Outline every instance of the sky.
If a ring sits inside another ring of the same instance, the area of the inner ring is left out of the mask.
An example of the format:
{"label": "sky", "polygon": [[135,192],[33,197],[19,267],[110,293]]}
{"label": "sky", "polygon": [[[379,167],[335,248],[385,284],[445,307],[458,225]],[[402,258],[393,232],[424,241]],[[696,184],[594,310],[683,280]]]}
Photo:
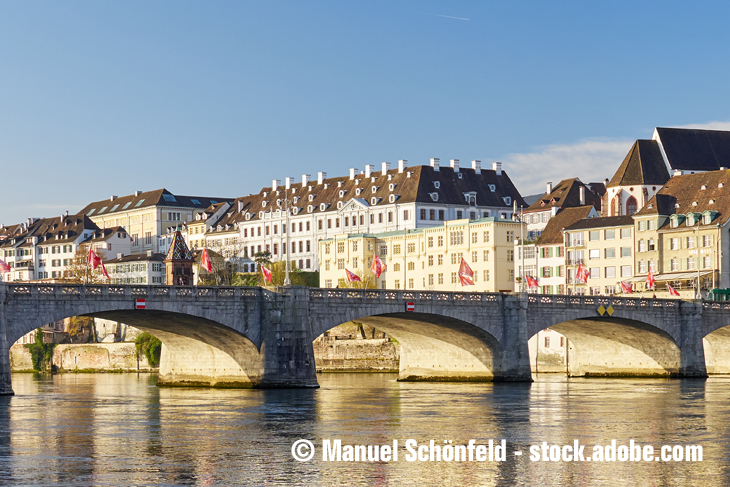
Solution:
{"label": "sky", "polygon": [[729,2],[457,1],[214,1],[0,1],[0,223],[13,224],[31,217],[50,217],[78,211],[89,202],[163,187],[178,195],[236,197],[258,192],[273,180],[326,171],[329,177],[347,175],[348,169],[407,159],[409,165],[428,164],[431,157],[460,160],[462,166],[479,159],[485,167],[498,160],[524,196],[544,191],[545,183],[577,176],[587,182],[611,178],[636,138],[650,138],[655,126],[730,128],[730,62]]}

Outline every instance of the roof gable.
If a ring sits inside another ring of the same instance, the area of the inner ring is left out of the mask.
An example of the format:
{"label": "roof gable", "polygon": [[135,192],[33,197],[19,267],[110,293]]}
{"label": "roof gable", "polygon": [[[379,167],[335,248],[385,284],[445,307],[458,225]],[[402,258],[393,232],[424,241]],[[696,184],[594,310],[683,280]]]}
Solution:
{"label": "roof gable", "polygon": [[651,140],[636,140],[632,147],[608,185],[608,187],[651,184],[654,185],[663,185],[669,180],[670,176],[661,153],[658,142]]}

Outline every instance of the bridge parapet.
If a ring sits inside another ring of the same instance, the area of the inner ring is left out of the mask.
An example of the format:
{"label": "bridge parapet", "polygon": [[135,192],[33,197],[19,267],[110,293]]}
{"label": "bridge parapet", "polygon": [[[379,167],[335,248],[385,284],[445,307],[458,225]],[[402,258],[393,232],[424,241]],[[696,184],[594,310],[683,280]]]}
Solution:
{"label": "bridge parapet", "polygon": [[533,305],[538,304],[555,305],[559,305],[572,307],[609,306],[625,308],[628,307],[637,308],[674,308],[679,306],[680,301],[678,300],[653,298],[604,296],[562,295],[528,294],[528,302]]}
{"label": "bridge parapet", "polygon": [[55,299],[72,297],[85,298],[147,298],[151,299],[167,297],[196,299],[203,298],[221,299],[243,297],[260,297],[264,290],[258,287],[179,286],[125,285],[106,285],[39,283],[41,284],[23,284],[7,283],[7,293],[15,298],[25,298],[42,299],[46,297]]}
{"label": "bridge parapet", "polygon": [[354,299],[363,302],[403,302],[407,301],[422,302],[426,301],[433,302],[496,303],[500,300],[501,293],[479,293],[457,292],[429,291],[390,290],[368,289],[343,289],[321,288],[311,288],[309,294],[310,301],[326,301],[330,299]]}

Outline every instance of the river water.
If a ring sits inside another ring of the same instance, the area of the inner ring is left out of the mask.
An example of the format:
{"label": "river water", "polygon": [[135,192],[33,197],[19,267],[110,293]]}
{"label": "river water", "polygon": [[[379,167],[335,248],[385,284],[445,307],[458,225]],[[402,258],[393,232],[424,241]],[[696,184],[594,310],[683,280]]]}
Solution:
{"label": "river water", "polygon": [[[730,378],[687,380],[570,379],[560,376],[540,375],[533,384],[493,384],[399,383],[393,374],[319,374],[320,390],[223,390],[156,387],[155,375],[115,374],[67,374],[48,376],[13,374],[15,396],[0,398],[0,484],[5,485],[71,485],[75,486],[132,485],[394,485],[539,485],[683,485],[730,486]],[[593,445],[609,443],[614,438],[619,446],[633,439],[642,445],[702,444],[703,462],[626,461],[600,462],[532,462],[529,457],[529,444],[573,445],[575,439],[592,451]],[[490,439],[508,441],[505,462],[407,462],[404,442],[410,438],[428,446],[429,440],[487,444]],[[341,439],[343,444],[383,445],[399,439],[398,462],[322,462],[322,439]],[[312,440],[317,452],[309,463],[292,459],[291,444],[301,438]]]}

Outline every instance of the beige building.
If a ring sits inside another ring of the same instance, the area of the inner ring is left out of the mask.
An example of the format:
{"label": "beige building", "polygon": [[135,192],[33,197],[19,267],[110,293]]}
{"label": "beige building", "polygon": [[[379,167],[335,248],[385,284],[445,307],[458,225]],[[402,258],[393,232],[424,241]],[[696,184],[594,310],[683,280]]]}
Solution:
{"label": "beige building", "polygon": [[[515,256],[514,239],[519,236],[521,223],[500,218],[490,217],[476,220],[458,220],[446,221],[442,226],[376,234],[339,235],[319,242],[320,282],[321,287],[348,287],[345,270],[356,273],[365,281],[369,281],[371,286],[384,289],[403,289],[488,292],[512,292],[514,285]],[[458,274],[462,257],[474,272],[474,286],[462,286]],[[369,271],[375,252],[387,267],[378,280]]]}
{"label": "beige building", "polygon": [[[629,216],[582,219],[563,230],[565,236],[568,289],[569,294],[594,295],[609,295],[622,294],[621,281],[630,282],[633,276],[633,232],[634,220]],[[577,268],[581,263],[590,275],[584,284],[576,279]]]}

